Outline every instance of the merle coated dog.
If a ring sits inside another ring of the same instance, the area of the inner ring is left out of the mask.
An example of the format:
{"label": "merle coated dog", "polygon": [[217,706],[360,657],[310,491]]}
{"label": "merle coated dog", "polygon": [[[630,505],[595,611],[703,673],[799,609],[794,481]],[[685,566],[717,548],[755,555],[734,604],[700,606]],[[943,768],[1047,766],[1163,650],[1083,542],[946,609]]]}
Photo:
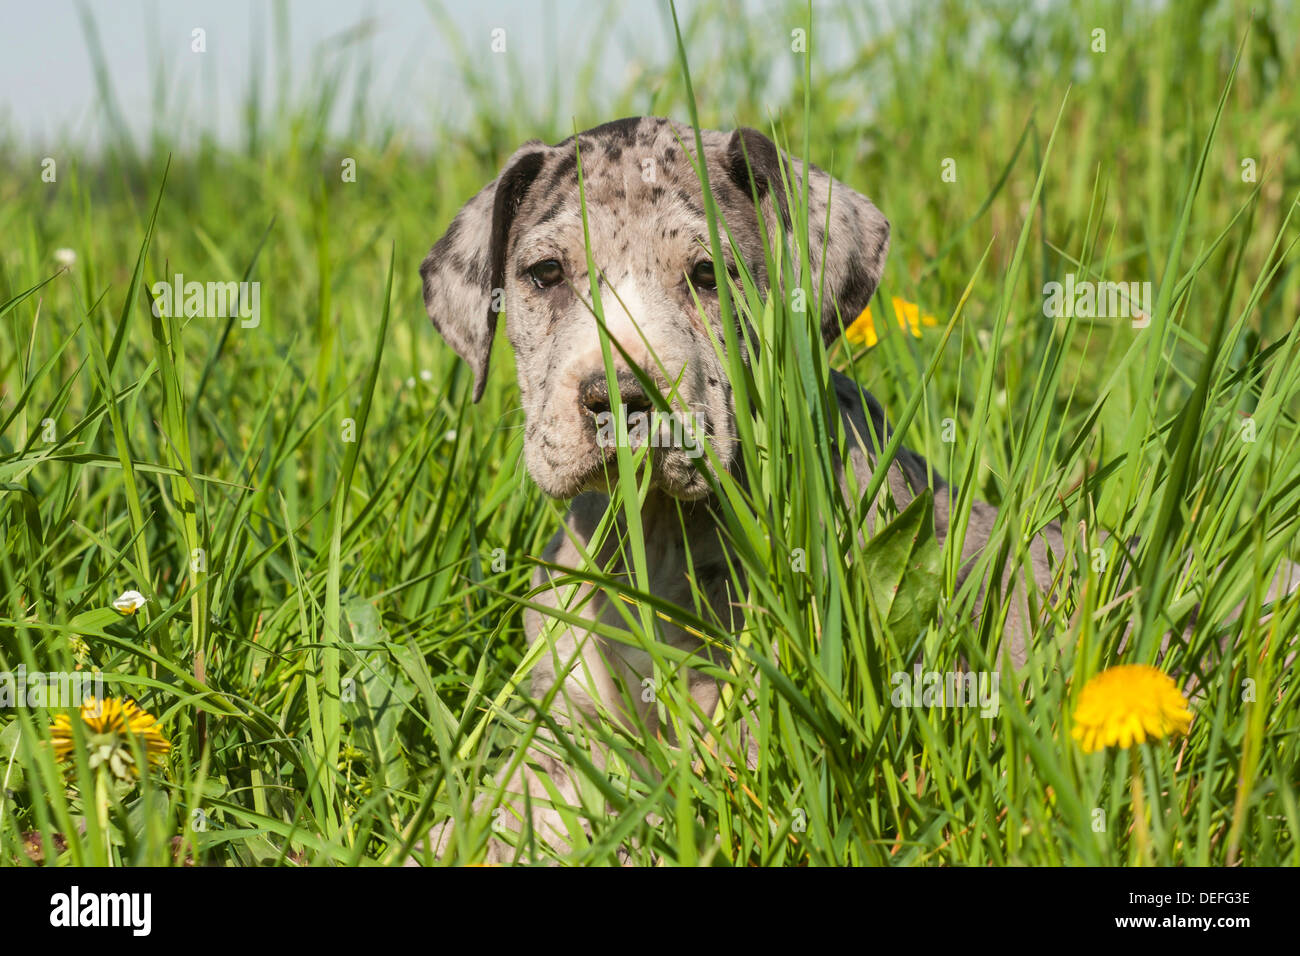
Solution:
{"label": "merle coated dog", "polygon": [[[738,255],[762,289],[768,282],[760,219],[771,237],[792,226],[786,197],[808,188],[812,287],[824,289],[819,328],[828,346],[865,307],[878,286],[889,246],[890,224],[871,201],[817,168],[782,154],[767,137],[751,129],[701,133],[708,180],[731,237],[721,264],[711,259],[693,129],[662,118],[630,118],[600,126],[553,146],[529,141],[511,157],[498,177],[467,202],[420,267],[428,314],[443,337],[473,370],[475,401],[483,394],[498,314],[504,310],[525,417],[524,454],[530,476],[549,496],[572,500],[565,527],[554,535],[543,556],[550,565],[579,569],[589,559],[612,574],[620,571],[612,544],[592,555],[593,535],[607,508],[614,453],[599,437],[598,418],[612,409],[600,336],[616,340],[617,389],[626,408],[645,410],[652,406],[628,360],[678,409],[696,415],[721,467],[734,467],[737,410],[725,368],[710,339],[725,342],[716,286],[737,271]],[[656,447],[650,461],[653,485],[641,513],[654,595],[689,608],[694,590],[706,596],[719,620],[735,621],[729,564],[709,500],[709,484],[687,447]],[[571,725],[599,712],[617,716],[636,707],[639,726],[655,729],[655,709],[634,692],[651,672],[649,654],[629,644],[606,640],[578,625],[551,626],[545,655],[532,672],[532,695],[543,699],[558,681],[554,717]],[[577,781],[557,749],[540,740],[507,782],[506,827],[520,830],[526,792],[535,835],[562,853],[571,843],[553,799],[579,805]],[[1026,663],[1035,629],[1026,597],[1027,585],[1047,596],[1063,548],[1060,528],[1053,523],[1028,543],[1028,565],[1002,582],[1009,596],[1001,649],[1017,668]],[[839,469],[852,468],[859,489],[866,488],[890,429],[880,404],[844,375],[832,373],[849,447],[835,450]],[[951,490],[919,455],[902,448],[889,465],[886,487],[900,509],[928,486],[933,490],[936,534],[947,537]],[[623,617],[600,590],[567,586],[544,589],[537,603],[572,608],[581,618],[621,626]],[[988,542],[998,511],[977,500],[964,530],[963,576]],[[580,154],[591,250],[603,303],[604,331],[593,316],[579,184]],[[712,713],[720,698],[717,682],[693,671],[688,686],[704,713]],[[669,622],[660,639],[680,649],[707,654],[698,638]],[[530,642],[544,633],[545,614],[530,608],[524,620]],[[488,860],[512,860],[515,852],[505,839],[492,840]],[[444,850],[452,833],[446,823],[432,834],[435,852]],[[533,583],[544,588],[552,578],[540,567]]]}

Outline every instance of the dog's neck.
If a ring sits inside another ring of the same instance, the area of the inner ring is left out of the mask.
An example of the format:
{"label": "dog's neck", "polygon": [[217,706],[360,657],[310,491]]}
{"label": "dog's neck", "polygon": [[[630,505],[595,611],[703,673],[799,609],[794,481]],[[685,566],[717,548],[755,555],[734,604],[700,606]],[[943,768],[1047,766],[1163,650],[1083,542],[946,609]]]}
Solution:
{"label": "dog's neck", "polygon": [[642,531],[646,538],[664,538],[702,542],[707,542],[715,538],[718,525],[717,500],[712,496],[691,500],[682,500],[656,488],[651,488],[640,510]]}

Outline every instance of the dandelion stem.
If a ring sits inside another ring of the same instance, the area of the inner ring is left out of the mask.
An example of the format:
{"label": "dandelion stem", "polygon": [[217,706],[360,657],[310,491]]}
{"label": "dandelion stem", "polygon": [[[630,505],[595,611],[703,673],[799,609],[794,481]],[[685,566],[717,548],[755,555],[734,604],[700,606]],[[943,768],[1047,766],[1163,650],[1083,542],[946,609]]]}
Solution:
{"label": "dandelion stem", "polygon": [[1129,751],[1132,775],[1131,785],[1135,835],[1138,853],[1138,865],[1145,866],[1150,863],[1150,835],[1143,787],[1141,777],[1141,768],[1142,762],[1136,746]]}
{"label": "dandelion stem", "polygon": [[109,792],[109,770],[107,762],[103,762],[96,768],[95,801],[96,817],[104,840],[106,856],[106,865],[112,866],[111,835],[109,829],[109,816],[108,812]]}

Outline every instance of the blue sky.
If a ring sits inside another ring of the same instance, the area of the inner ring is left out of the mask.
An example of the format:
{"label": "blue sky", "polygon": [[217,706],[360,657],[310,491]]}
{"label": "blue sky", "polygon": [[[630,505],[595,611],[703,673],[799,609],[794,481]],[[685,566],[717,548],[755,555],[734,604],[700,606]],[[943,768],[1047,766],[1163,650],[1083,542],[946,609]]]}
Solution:
{"label": "blue sky", "polygon": [[[0,127],[26,143],[39,145],[71,139],[84,143],[97,143],[102,125],[101,107],[83,22],[83,10],[95,21],[119,108],[138,137],[148,133],[158,93],[178,128],[167,130],[169,141],[181,147],[202,128],[226,135],[240,128],[240,110],[254,58],[272,74],[275,69],[275,4],[253,0],[42,0],[0,0]],[[337,68],[337,53],[320,56],[322,47],[364,24],[373,71],[368,108],[379,113],[401,109],[403,129],[418,139],[440,113],[454,115],[462,97],[448,42],[428,5],[420,0],[287,0],[290,77],[299,90]],[[479,0],[445,6],[461,35],[487,52],[493,29],[504,28],[510,55],[537,72],[555,68],[554,52],[592,20],[592,3],[579,0]],[[611,28],[600,39],[604,74],[617,76],[632,55],[657,60],[669,54],[663,9],[651,2],[621,2]],[[191,50],[195,28],[205,30],[206,53]]]}

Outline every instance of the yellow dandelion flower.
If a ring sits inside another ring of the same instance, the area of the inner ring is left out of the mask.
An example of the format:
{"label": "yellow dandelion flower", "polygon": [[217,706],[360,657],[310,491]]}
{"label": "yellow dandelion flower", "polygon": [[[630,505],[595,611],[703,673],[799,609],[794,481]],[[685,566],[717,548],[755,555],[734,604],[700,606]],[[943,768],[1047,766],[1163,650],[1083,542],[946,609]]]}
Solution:
{"label": "yellow dandelion flower", "polygon": [[[142,709],[132,700],[86,698],[77,716],[80,720],[90,768],[94,770],[105,764],[114,777],[121,780],[133,780],[139,776],[131,740],[138,740],[151,764],[160,765],[170,748],[154,717]],[[69,765],[76,740],[71,714],[58,714],[51,728],[51,735],[56,757]]]}
{"label": "yellow dandelion flower", "polygon": [[1115,744],[1123,748],[1142,743],[1149,737],[1156,740],[1175,734],[1186,734],[1193,715],[1186,699],[1170,677],[1154,667],[1143,665],[1121,665],[1106,670],[1092,678],[1082,689],[1074,715],[1072,735],[1087,754]]}
{"label": "yellow dandelion flower", "polygon": [[[919,306],[894,296],[891,301],[899,328],[909,331],[915,337],[919,338],[921,334],[921,326],[934,326],[938,324],[934,316],[921,313]],[[850,343],[870,348],[877,344],[878,338],[870,306],[867,306],[860,314],[845,330],[845,336]]]}

